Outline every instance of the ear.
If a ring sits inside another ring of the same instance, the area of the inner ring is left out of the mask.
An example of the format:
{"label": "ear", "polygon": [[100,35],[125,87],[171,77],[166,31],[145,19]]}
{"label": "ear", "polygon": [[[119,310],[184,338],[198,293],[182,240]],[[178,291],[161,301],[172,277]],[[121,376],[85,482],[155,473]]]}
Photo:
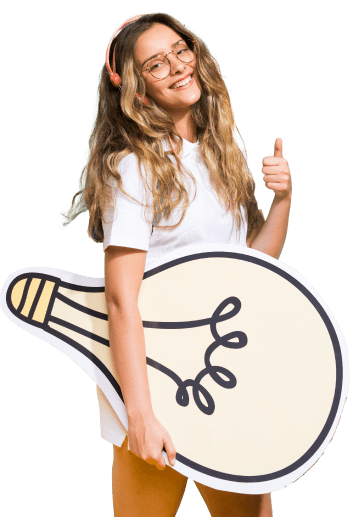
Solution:
{"label": "ear", "polygon": [[[150,103],[149,99],[145,96],[142,101],[144,104],[149,105],[150,105]],[[137,93],[135,94],[137,98],[141,99],[140,95]]]}

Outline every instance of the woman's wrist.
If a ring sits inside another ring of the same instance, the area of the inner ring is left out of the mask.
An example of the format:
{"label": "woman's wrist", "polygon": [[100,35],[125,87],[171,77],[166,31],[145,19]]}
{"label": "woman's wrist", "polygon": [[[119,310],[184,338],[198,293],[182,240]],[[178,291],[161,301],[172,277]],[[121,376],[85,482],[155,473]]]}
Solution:
{"label": "woman's wrist", "polygon": [[154,416],[154,413],[152,407],[147,405],[146,407],[142,406],[137,406],[129,408],[126,407],[128,419],[129,422],[144,421]]}
{"label": "woman's wrist", "polygon": [[282,201],[286,201],[291,202],[292,195],[292,191],[289,192],[289,193],[284,196],[282,196],[275,194],[273,201],[279,202]]}

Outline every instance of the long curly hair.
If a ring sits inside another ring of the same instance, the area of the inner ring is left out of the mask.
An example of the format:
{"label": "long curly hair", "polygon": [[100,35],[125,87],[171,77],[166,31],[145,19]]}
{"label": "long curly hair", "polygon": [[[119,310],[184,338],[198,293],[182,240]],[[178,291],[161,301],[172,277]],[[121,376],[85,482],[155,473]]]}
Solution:
{"label": "long curly hair", "polygon": [[[89,142],[89,156],[80,178],[80,189],[73,197],[71,207],[67,214],[62,214],[67,220],[62,224],[67,225],[81,213],[89,209],[88,235],[96,242],[104,242],[102,222],[107,206],[113,202],[110,181],[113,177],[122,193],[133,199],[123,188],[121,175],[118,170],[119,161],[132,152],[136,156],[143,183],[152,193],[152,206],[148,202],[147,194],[145,206],[153,208],[153,221],[168,220],[173,210],[181,203],[182,216],[174,226],[162,225],[157,228],[175,228],[183,221],[190,200],[183,181],[183,174],[191,176],[195,185],[195,179],[175,155],[182,156],[183,142],[168,112],[155,102],[146,91],[145,83],[134,57],[138,37],[156,23],[164,24],[176,32],[196,54],[198,75],[202,91],[200,99],[191,108],[191,115],[196,125],[200,153],[208,169],[210,182],[216,191],[222,207],[232,211],[239,229],[242,223],[241,205],[245,208],[248,222],[247,239],[257,234],[264,222],[263,214],[259,209],[254,195],[255,183],[244,157],[234,137],[236,127],[228,93],[218,64],[203,41],[173,17],[164,13],[154,13],[145,15],[123,28],[113,40],[109,53],[109,59],[112,64],[114,46],[116,46],[115,58],[116,70],[122,79],[121,90],[112,85],[106,66],[102,67],[98,90],[98,111]],[[177,153],[166,149],[164,143],[170,134]],[[145,94],[149,100],[148,105],[141,102]]]}

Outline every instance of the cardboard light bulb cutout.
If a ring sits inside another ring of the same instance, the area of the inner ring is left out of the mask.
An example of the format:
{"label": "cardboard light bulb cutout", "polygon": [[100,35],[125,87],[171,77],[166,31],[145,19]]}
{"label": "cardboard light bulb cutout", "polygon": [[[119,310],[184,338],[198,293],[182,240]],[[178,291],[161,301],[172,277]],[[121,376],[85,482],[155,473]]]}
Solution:
{"label": "cardboard light bulb cutout", "polygon": [[[215,489],[248,494],[269,493],[289,485],[310,469],[323,453],[334,434],[347,396],[349,383],[348,357],[343,335],[328,308],[308,282],[294,270],[278,260],[250,248],[227,244],[197,244],[167,254],[146,267],[139,295],[139,308],[144,327],[147,366],[152,404],[156,416],[169,432],[177,451],[175,467],[170,466],[165,450],[163,455],[168,466],[190,478]],[[126,410],[111,353],[108,331],[108,319],[104,291],[104,278],[91,278],[51,268],[28,268],[11,274],[3,286],[1,301],[3,310],[13,322],[61,350],[74,361],[98,384],[127,430],[128,426]]]}

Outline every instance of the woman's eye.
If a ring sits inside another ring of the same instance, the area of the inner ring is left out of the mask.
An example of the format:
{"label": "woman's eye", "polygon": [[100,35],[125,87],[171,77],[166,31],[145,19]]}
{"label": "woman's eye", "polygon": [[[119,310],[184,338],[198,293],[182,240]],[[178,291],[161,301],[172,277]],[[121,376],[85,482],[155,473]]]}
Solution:
{"label": "woman's eye", "polygon": [[155,63],[150,66],[150,71],[153,71],[159,68],[163,65],[163,62],[159,61]]}
{"label": "woman's eye", "polygon": [[189,50],[188,48],[184,48],[180,49],[177,53],[177,55],[181,54]]}

